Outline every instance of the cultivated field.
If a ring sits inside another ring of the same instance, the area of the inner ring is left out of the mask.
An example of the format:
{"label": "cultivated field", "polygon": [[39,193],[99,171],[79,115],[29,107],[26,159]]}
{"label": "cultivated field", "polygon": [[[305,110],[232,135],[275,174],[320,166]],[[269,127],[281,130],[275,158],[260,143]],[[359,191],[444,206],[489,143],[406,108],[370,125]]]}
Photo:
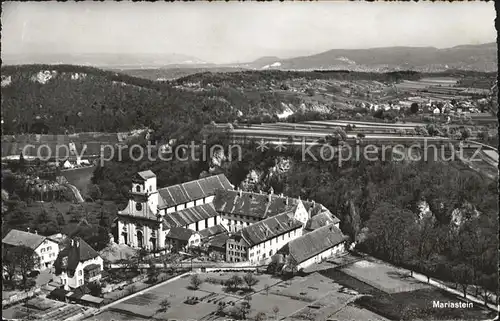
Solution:
{"label": "cultivated field", "polygon": [[370,285],[387,293],[392,293],[405,292],[425,288],[429,288],[429,286],[411,278],[406,270],[396,268],[387,264],[366,260],[362,260],[342,268],[341,271]]}
{"label": "cultivated field", "polygon": [[[282,281],[267,275],[260,275],[256,274],[259,283],[253,287],[253,291],[240,290],[233,293],[227,293],[222,285],[204,282],[197,291],[190,289],[190,278],[186,277],[174,281],[154,289],[147,291],[123,302],[115,306],[115,310],[134,311],[134,313],[145,318],[155,317],[161,319],[192,320],[199,320],[204,318],[216,311],[219,302],[235,303],[243,299],[243,295],[250,292],[251,295],[254,291],[262,291],[266,285],[272,286]],[[205,280],[209,278],[220,280],[227,280],[235,273],[203,273],[199,276]],[[171,302],[171,307],[165,312],[160,312],[160,302],[167,298]],[[195,297],[199,298],[201,302],[192,306],[183,302],[189,297]],[[238,275],[243,276],[243,273],[237,273]]]}

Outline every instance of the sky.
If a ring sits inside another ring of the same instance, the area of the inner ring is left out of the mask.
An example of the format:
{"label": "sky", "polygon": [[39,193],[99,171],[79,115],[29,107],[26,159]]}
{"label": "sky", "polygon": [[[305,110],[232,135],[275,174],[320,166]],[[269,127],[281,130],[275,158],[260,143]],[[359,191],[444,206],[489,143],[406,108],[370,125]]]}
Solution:
{"label": "sky", "polygon": [[277,56],[281,58],[313,54],[333,49],[355,49],[396,46],[430,46],[442,48],[465,44],[478,44],[496,41],[496,31],[494,25],[495,11],[493,2],[454,2],[435,3],[428,2],[388,3],[350,2],[341,1],[273,3],[205,2],[148,3],[142,2],[22,2],[2,3],[2,55],[37,54],[121,53],[129,54],[148,53],[160,54],[173,53],[193,56],[205,61],[216,63],[243,62],[251,61],[264,56]]}

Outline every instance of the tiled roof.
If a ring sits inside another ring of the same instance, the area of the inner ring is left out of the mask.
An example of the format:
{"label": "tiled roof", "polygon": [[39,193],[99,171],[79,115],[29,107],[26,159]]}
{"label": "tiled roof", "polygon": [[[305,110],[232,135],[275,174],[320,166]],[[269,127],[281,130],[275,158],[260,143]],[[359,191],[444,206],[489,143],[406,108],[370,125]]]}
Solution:
{"label": "tiled roof", "polygon": [[299,221],[291,217],[290,213],[282,213],[284,214],[277,215],[258,222],[242,229],[237,234],[242,235],[245,240],[252,246],[259,244],[273,238],[277,236],[296,229],[302,227],[302,223]]}
{"label": "tiled roof", "polygon": [[[228,214],[242,215],[260,218],[265,218],[274,216],[286,212],[290,211],[296,207],[299,201],[299,200],[274,194],[271,195],[231,190],[218,190],[214,201],[214,205],[217,211]],[[269,196],[271,199],[269,202]]]}
{"label": "tiled roof", "polygon": [[306,224],[305,229],[310,230],[315,230],[319,228],[327,225],[339,223],[341,221],[336,217],[332,214],[328,210],[313,216],[308,220]]}
{"label": "tiled roof", "polygon": [[222,233],[226,233],[227,231],[223,226],[219,224],[203,230],[199,231],[199,233],[202,239],[205,239]]}
{"label": "tiled roof", "polygon": [[[79,262],[83,262],[99,257],[99,254],[87,243],[82,239],[77,237],[73,239],[67,239],[64,243],[64,248],[60,252],[54,264],[56,270],[56,274],[60,274],[61,271],[66,271],[70,277],[73,277],[74,273]],[[67,258],[67,265],[64,265],[64,258]]]}
{"label": "tiled roof", "polygon": [[156,175],[150,170],[145,170],[147,171],[142,171],[137,173],[137,175],[138,177],[144,179],[142,180],[147,180],[147,179],[156,177]]}
{"label": "tiled roof", "polygon": [[2,243],[14,246],[25,246],[34,250],[47,239],[46,237],[36,234],[18,230],[13,229],[3,238]]}
{"label": "tiled roof", "polygon": [[181,227],[209,218],[217,216],[218,214],[214,207],[212,203],[208,203],[202,205],[191,207],[186,209],[171,213],[165,214],[163,223],[165,228]]}
{"label": "tiled roof", "polygon": [[159,189],[159,208],[161,209],[174,206],[210,196],[214,195],[216,190],[221,189],[234,189],[223,173],[218,175],[205,178],[167,187]]}
{"label": "tiled roof", "polygon": [[297,264],[301,263],[310,258],[343,242],[346,238],[339,229],[333,225],[329,225],[317,229],[293,240],[286,244],[279,252],[289,254]]}
{"label": "tiled roof", "polygon": [[302,202],[307,212],[309,212],[311,216],[314,216],[323,212],[328,211],[323,205],[319,203],[315,203],[314,201],[308,201],[302,200]]}
{"label": "tiled roof", "polygon": [[222,234],[219,234],[215,236],[207,242],[208,246],[210,247],[221,248],[225,248],[227,240],[228,240],[230,236],[226,233]]}
{"label": "tiled roof", "polygon": [[180,227],[173,227],[175,228],[171,228],[166,236],[167,238],[179,240],[188,241],[191,236],[196,232],[192,230]]}
{"label": "tiled roof", "polygon": [[92,270],[97,269],[99,268],[100,270],[100,265],[96,264],[92,264],[85,266],[84,271],[88,271]]}

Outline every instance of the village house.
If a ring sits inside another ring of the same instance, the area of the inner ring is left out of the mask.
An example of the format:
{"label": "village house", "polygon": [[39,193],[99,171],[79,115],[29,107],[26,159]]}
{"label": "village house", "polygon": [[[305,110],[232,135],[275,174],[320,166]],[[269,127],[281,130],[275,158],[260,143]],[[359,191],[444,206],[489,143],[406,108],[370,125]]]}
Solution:
{"label": "village house", "polygon": [[205,248],[209,253],[209,257],[216,260],[225,261],[227,260],[226,255],[226,245],[227,241],[230,237],[231,236],[227,233],[222,233],[224,234],[220,234],[216,235],[208,240],[209,241],[204,241],[203,245]]}
{"label": "village house", "polygon": [[137,248],[143,248],[150,251],[166,249],[166,237],[170,229],[180,227],[196,231],[201,231],[221,223],[221,219],[212,203],[217,189],[232,189],[233,187],[224,175],[212,176],[164,188],[157,189],[156,176],[151,170],[136,173],[133,177],[128,206],[117,214],[115,235],[117,244],[125,244]]}
{"label": "village house", "polygon": [[67,239],[54,264],[56,277],[54,281],[63,285],[66,290],[75,289],[85,284],[93,282],[100,282],[101,276],[103,269],[103,260],[95,250],[87,243],[82,239],[77,237],[72,239]]}
{"label": "village house", "polygon": [[38,261],[35,268],[41,271],[52,268],[59,253],[59,247],[58,243],[50,239],[50,238],[33,233],[13,229],[2,239],[3,246],[24,246],[33,250]]}
{"label": "village house", "polygon": [[195,247],[199,247],[201,244],[201,238],[199,233],[187,228],[179,227],[175,227],[170,229],[166,236],[166,248],[171,252],[176,253],[180,251],[187,252],[188,248]]}
{"label": "village house", "polygon": [[219,224],[203,230],[199,232],[200,236],[202,241],[207,241],[212,238],[218,235],[223,234],[227,234],[227,230],[221,225]]}
{"label": "village house", "polygon": [[252,263],[263,263],[267,261],[281,248],[290,241],[302,235],[302,229],[305,223],[295,218],[295,211],[291,210],[290,211],[268,218],[246,227],[233,234],[227,241],[226,246],[226,260],[230,262],[236,262],[249,261]]}
{"label": "village house", "polygon": [[278,254],[283,254],[286,262],[284,268],[293,271],[299,271],[308,267],[325,259],[339,254],[345,252],[345,243],[347,239],[337,227],[333,224],[321,227],[311,232],[294,239],[289,242],[279,250]]}

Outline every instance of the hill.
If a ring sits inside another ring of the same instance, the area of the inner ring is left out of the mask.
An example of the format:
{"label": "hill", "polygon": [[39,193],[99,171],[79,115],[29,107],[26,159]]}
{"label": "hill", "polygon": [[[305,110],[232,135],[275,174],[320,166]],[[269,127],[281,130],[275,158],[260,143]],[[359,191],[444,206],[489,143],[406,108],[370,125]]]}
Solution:
{"label": "hill", "polygon": [[66,53],[54,54],[55,53],[45,54],[35,53],[15,54],[17,55],[2,54],[2,60],[3,64],[15,65],[25,63],[26,61],[35,62],[38,64],[67,64],[93,66],[108,68],[137,68],[141,67],[148,68],[157,68],[168,65],[187,65],[208,64],[197,57],[174,53],[166,54],[151,54],[141,53],[131,54],[119,53],[121,54],[97,53],[65,54]]}
{"label": "hill", "polygon": [[[202,92],[190,92],[175,88],[171,84],[152,81],[123,74],[91,67],[67,65],[22,65],[20,66],[2,66],[2,106],[3,134],[37,133],[60,134],[78,132],[119,132],[161,125],[166,118],[177,121],[196,120],[201,123],[208,123],[217,112],[205,103],[213,94]],[[216,111],[222,114],[227,111]]]}
{"label": "hill", "polygon": [[[372,103],[382,99],[398,99],[392,83],[403,80],[417,80],[427,74],[410,71],[379,73],[336,71],[325,71],[309,72],[268,70],[264,71],[244,71],[216,73],[207,72],[194,74],[171,81],[156,81],[92,67],[67,65],[20,65],[22,66],[2,66],[2,106],[3,134],[13,134],[18,135],[23,133],[70,134],[77,132],[100,132],[115,133],[147,128],[165,128],[177,123],[206,124],[212,121],[221,122],[248,121],[253,118],[255,122],[276,120],[286,114],[312,112],[342,116],[343,110],[356,114],[355,106],[365,102]],[[488,80],[492,74],[450,71],[438,75],[462,78],[467,75]]]}
{"label": "hill", "polygon": [[364,49],[335,49],[314,55],[285,59],[277,59],[271,62],[267,59],[259,59],[251,63],[242,65],[250,68],[261,69],[275,63],[275,69],[287,70],[338,69],[345,69],[355,71],[378,71],[411,70],[435,72],[450,69],[485,71],[489,72],[497,70],[497,49],[496,42],[478,45],[464,45],[451,48],[441,49],[430,47],[395,47]]}
{"label": "hill", "polygon": [[200,64],[198,65],[171,65],[160,68],[151,68],[129,69],[110,69],[113,71],[126,74],[132,76],[157,81],[165,81],[180,78],[194,74],[209,72],[215,73],[236,72],[247,70],[248,69],[237,67],[226,67],[209,64]]}

